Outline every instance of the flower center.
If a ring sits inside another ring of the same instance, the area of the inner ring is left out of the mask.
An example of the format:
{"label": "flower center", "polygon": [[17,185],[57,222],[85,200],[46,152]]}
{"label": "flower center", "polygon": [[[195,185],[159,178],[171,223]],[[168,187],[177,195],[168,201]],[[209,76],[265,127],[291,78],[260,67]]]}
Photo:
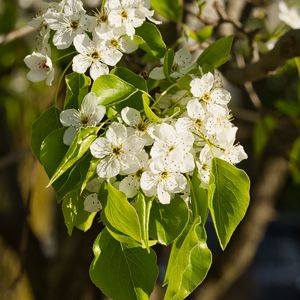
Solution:
{"label": "flower center", "polygon": [[211,98],[210,93],[204,93],[204,94],[201,98],[201,100],[207,103],[209,102]]}
{"label": "flower center", "polygon": [[119,44],[118,40],[116,39],[112,39],[110,42],[111,47],[116,48],[118,48]]}
{"label": "flower center", "polygon": [[127,19],[128,17],[128,12],[126,10],[122,10],[120,14],[122,18]]}
{"label": "flower center", "polygon": [[147,128],[147,124],[142,121],[136,125],[138,126],[136,127],[138,131],[142,132],[146,132]]}
{"label": "flower center", "polygon": [[170,153],[172,151],[176,148],[175,145],[170,145],[168,148],[167,152]]}
{"label": "flower center", "polygon": [[160,178],[162,179],[166,179],[169,175],[170,174],[166,171],[164,171],[160,174]]}
{"label": "flower center", "polygon": [[73,30],[76,30],[79,26],[79,21],[77,20],[72,20],[70,24],[70,28]]}
{"label": "flower center", "polygon": [[97,21],[98,24],[107,22],[108,18],[107,14],[106,13],[102,13],[98,16]]}
{"label": "flower center", "polygon": [[198,130],[200,130],[201,127],[203,123],[201,119],[196,119],[194,123],[194,127]]}
{"label": "flower center", "polygon": [[80,118],[82,125],[87,125],[88,124],[90,120],[89,116],[85,115],[81,115]]}
{"label": "flower center", "polygon": [[38,63],[38,67],[40,70],[44,70],[48,71],[50,68],[47,64],[47,60],[44,60]]}
{"label": "flower center", "polygon": [[112,151],[114,155],[118,157],[119,156],[123,153],[122,148],[117,146],[115,147],[114,147]]}
{"label": "flower center", "polygon": [[136,173],[136,175],[139,179],[141,177],[144,170],[143,169],[139,169]]}
{"label": "flower center", "polygon": [[95,60],[99,60],[100,58],[100,53],[97,51],[95,51],[90,54],[91,58]]}

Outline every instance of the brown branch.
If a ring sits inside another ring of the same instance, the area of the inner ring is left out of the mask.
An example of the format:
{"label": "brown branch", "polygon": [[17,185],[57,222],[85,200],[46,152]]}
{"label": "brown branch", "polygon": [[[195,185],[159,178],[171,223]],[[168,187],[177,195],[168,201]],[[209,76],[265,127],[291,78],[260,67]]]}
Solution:
{"label": "brown branch", "polygon": [[195,293],[193,299],[218,300],[235,281],[247,268],[251,262],[256,252],[257,248],[264,236],[266,228],[270,221],[274,219],[275,213],[274,207],[278,194],[286,180],[288,173],[288,162],[281,157],[273,157],[268,160],[262,173],[254,187],[251,197],[253,202],[244,220],[234,238],[229,245],[225,253],[221,255],[220,261],[214,264],[215,267],[208,277]]}
{"label": "brown branch", "polygon": [[286,61],[290,59],[295,57],[300,56],[300,28],[295,30],[291,30],[281,37],[272,50],[266,54],[263,55],[257,62],[248,64],[243,68],[227,66],[224,70],[223,74],[225,75],[227,79],[236,84],[240,84],[241,85],[248,81],[253,82],[264,78],[268,76],[273,72],[286,63]]}
{"label": "brown branch", "polygon": [[6,44],[15,40],[19,38],[21,38],[35,31],[36,31],[36,29],[30,26],[25,26],[11,32],[7,34],[0,35],[0,45],[2,44]]}

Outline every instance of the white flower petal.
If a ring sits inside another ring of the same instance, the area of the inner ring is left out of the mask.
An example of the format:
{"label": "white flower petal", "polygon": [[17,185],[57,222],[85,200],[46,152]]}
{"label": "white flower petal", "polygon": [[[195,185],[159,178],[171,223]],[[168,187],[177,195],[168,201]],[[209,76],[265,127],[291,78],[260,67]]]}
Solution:
{"label": "white flower petal", "polygon": [[144,171],[141,177],[140,183],[141,187],[144,192],[149,191],[151,191],[155,193],[155,191],[158,180],[157,176],[155,176],[152,172],[146,171],[145,173]]}
{"label": "white flower petal", "polygon": [[211,94],[210,92],[212,102],[219,105],[227,105],[229,102],[231,98],[231,94],[226,90],[222,88],[217,88],[213,90],[212,89]]}
{"label": "white flower petal", "polygon": [[205,116],[205,110],[201,103],[196,99],[193,99],[188,102],[187,107],[188,116],[192,119],[196,120],[197,119],[203,120]]}
{"label": "white flower petal", "polygon": [[149,78],[157,80],[160,80],[165,79],[165,75],[163,69],[163,67],[155,67],[149,74]]}
{"label": "white flower petal", "polygon": [[[103,158],[108,155],[110,155],[112,154],[112,150],[111,145],[107,139],[102,137],[99,137],[91,144],[90,149],[92,155],[97,158]],[[105,177],[107,176],[102,176],[98,175],[101,177]]]}
{"label": "white flower petal", "polygon": [[119,123],[115,122],[113,122],[109,127],[107,131],[106,132],[106,138],[114,145],[118,146],[124,143],[127,137],[127,131],[125,126]]}
{"label": "white flower petal", "polygon": [[193,79],[190,84],[191,88],[191,93],[196,97],[202,97],[205,93],[209,93],[213,86],[214,82],[214,78],[213,74],[209,72],[209,73],[204,74],[200,79],[198,78]]}
{"label": "white flower petal", "polygon": [[123,120],[126,124],[130,126],[134,126],[138,125],[141,120],[142,120],[141,117],[140,112],[133,108],[127,107],[126,107],[122,109],[121,114]]}
{"label": "white flower petal", "polygon": [[88,59],[90,58],[86,56],[81,54],[77,54],[73,59],[73,63],[72,67],[73,71],[81,74],[85,73],[89,67],[90,67],[92,63],[91,59]]}
{"label": "white flower petal", "polygon": [[99,77],[99,76],[104,75],[109,73],[109,69],[107,65],[100,62],[101,61],[95,61],[97,62],[93,62],[90,69],[90,75],[94,81],[95,80]]}
{"label": "white flower petal", "polygon": [[80,116],[79,112],[75,109],[69,109],[62,111],[60,114],[60,121],[63,126],[69,126],[80,127],[81,123]]}
{"label": "white flower petal", "polygon": [[68,146],[70,146],[72,143],[77,133],[77,132],[76,128],[71,126],[72,127],[67,128],[64,133],[63,139],[63,143]]}
{"label": "white flower petal", "polygon": [[138,177],[133,175],[130,175],[126,177],[120,182],[119,189],[119,190],[125,193],[128,198],[133,198],[138,193],[140,186],[140,181]]}
{"label": "white flower petal", "polygon": [[88,36],[87,34],[78,34],[74,39],[73,43],[75,47],[75,49],[81,54],[85,54],[86,56],[89,52],[89,48],[93,47],[92,46],[92,42]]}
{"label": "white flower petal", "polygon": [[99,177],[104,178],[110,178],[114,177],[120,173],[120,164],[119,160],[112,156],[107,156],[101,160],[97,167],[97,173]]}
{"label": "white flower petal", "polygon": [[171,200],[171,196],[169,192],[164,189],[164,185],[163,183],[159,183],[157,187],[157,196],[160,203],[165,204],[169,204]]}
{"label": "white flower petal", "polygon": [[101,210],[102,208],[100,201],[98,199],[98,195],[96,193],[92,193],[85,198],[84,203],[84,210],[88,212],[97,212]]}

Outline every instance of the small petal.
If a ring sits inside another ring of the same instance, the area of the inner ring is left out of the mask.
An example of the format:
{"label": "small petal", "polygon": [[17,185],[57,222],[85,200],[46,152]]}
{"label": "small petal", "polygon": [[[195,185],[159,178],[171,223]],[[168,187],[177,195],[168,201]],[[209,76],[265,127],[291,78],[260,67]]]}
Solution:
{"label": "small petal", "polygon": [[163,69],[163,67],[156,67],[149,73],[149,77],[152,79],[159,80],[165,79],[165,75]]}
{"label": "small petal", "polygon": [[73,71],[81,74],[85,73],[90,66],[91,66],[92,62],[87,56],[81,54],[77,54],[73,59],[73,66],[72,64]]}
{"label": "small petal", "polygon": [[116,158],[112,156],[108,156],[108,157],[103,158],[100,162],[97,167],[97,173],[99,177],[104,178],[110,178],[114,177],[120,173],[120,162]]}
{"label": "small petal", "polygon": [[98,195],[96,193],[92,193],[85,198],[84,203],[84,210],[88,212],[97,212],[101,210],[102,208],[100,201],[98,199]]}
{"label": "small petal", "polygon": [[65,130],[63,138],[63,143],[68,146],[70,146],[72,143],[77,133],[77,131],[75,127],[70,126],[70,127]]}
{"label": "small petal", "polygon": [[[92,155],[97,158],[103,158],[106,156],[111,154],[112,152],[111,146],[109,142],[106,138],[100,137],[99,137],[91,144],[90,149]],[[104,177],[102,176],[98,175],[101,177]]]}
{"label": "small petal", "polygon": [[139,124],[142,119],[141,118],[140,112],[133,108],[127,107],[126,107],[122,109],[121,114],[123,120],[127,125],[131,126],[135,126]]}

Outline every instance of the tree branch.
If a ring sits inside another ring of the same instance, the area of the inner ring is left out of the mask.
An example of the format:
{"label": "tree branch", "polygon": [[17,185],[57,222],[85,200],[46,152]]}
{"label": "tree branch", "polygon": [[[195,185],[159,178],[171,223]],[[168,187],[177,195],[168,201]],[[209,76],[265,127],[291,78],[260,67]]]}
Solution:
{"label": "tree branch", "polygon": [[270,75],[270,73],[274,71],[284,64],[288,60],[295,57],[300,56],[300,28],[295,30],[291,30],[279,39],[274,48],[269,52],[265,54],[261,57],[259,61],[247,65],[243,68],[233,67],[227,66],[229,67],[225,68],[223,73],[227,79],[236,84],[240,84],[241,85],[246,82],[249,81],[253,82],[264,78]]}
{"label": "tree branch", "polygon": [[0,35],[0,45],[2,44],[6,44],[15,40],[19,38],[21,38],[37,30],[34,28],[30,26],[25,26],[11,32],[7,34]]}

